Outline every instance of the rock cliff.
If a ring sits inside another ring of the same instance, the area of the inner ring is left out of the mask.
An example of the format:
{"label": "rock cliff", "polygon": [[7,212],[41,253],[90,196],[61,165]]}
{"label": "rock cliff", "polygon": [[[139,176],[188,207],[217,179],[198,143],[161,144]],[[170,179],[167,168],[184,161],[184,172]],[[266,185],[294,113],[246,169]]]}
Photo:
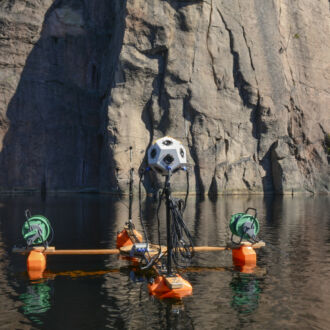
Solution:
{"label": "rock cliff", "polygon": [[[191,166],[190,189],[199,193],[255,193],[330,192],[329,164],[330,102],[330,14],[328,1],[288,0],[207,0],[201,1],[125,0],[1,0],[0,6],[0,187],[2,191],[25,190],[58,191],[127,191],[128,169],[134,166],[136,175],[143,164],[148,146],[158,137],[169,135],[182,141],[188,150]],[[158,182],[155,177],[146,177],[144,184],[149,191],[156,191]],[[178,176],[175,189],[183,190],[184,177]]]}

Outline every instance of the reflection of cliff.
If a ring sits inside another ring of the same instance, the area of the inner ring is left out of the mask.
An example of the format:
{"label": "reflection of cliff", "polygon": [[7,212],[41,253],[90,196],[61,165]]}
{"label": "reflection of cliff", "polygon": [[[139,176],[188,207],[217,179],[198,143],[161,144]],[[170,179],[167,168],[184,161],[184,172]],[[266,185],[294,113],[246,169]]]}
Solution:
{"label": "reflection of cliff", "polygon": [[11,285],[8,285],[8,268],[9,261],[8,254],[6,253],[4,244],[2,238],[3,238],[2,231],[2,221],[0,218],[0,327],[3,327],[5,329],[18,329],[22,328],[22,323],[29,324],[28,319],[23,316],[17,311],[17,307],[21,305],[17,301],[18,294],[15,291]]}
{"label": "reflection of cliff", "polygon": [[[144,158],[147,146],[152,140],[165,134],[181,139],[188,148],[193,166],[192,189],[207,193],[320,191],[329,192],[329,177],[325,139],[330,130],[328,111],[329,97],[329,5],[327,0],[298,2],[292,1],[236,1],[229,4],[225,1],[169,1],[153,0],[101,1],[59,0],[36,1],[2,0],[0,6],[0,95],[0,130],[2,146],[0,161],[0,186],[1,190],[24,189],[71,190],[111,190],[117,185],[114,168],[118,168],[121,189],[128,189],[121,180],[129,172],[128,149],[132,145],[135,157],[133,166],[137,169]],[[183,177],[177,185],[183,189]]]}

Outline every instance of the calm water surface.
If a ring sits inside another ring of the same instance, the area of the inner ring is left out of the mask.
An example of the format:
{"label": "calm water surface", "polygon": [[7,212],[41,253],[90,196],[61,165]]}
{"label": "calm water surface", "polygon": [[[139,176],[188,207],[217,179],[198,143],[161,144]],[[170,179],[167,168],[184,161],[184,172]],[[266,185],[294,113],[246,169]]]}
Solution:
{"label": "calm water surface", "polygon": [[[231,214],[244,211],[248,207],[257,207],[261,226],[260,236],[268,245],[258,251],[258,266],[254,274],[244,274],[233,269],[230,252],[196,254],[191,268],[183,274],[193,284],[193,295],[180,302],[158,300],[149,296],[145,279],[133,272],[127,261],[119,260],[117,256],[49,256],[47,262],[48,278],[37,281],[30,281],[26,273],[26,257],[11,254],[12,246],[17,243],[24,220],[24,210],[28,208],[35,214],[43,214],[49,218],[55,231],[54,244],[57,249],[76,248],[114,248],[117,231],[121,230],[128,216],[127,200],[119,200],[108,196],[70,195],[42,199],[38,196],[0,197],[0,329],[156,329],[329,329],[330,319],[330,200],[329,196],[305,197],[221,197],[216,201],[189,199],[185,219],[197,245],[223,245],[230,241],[228,222]],[[150,240],[157,241],[156,204],[148,200],[143,205],[147,230]],[[135,200],[133,213],[137,229],[142,231],[138,219],[138,204]],[[162,237],[165,241],[165,210],[161,210]]]}

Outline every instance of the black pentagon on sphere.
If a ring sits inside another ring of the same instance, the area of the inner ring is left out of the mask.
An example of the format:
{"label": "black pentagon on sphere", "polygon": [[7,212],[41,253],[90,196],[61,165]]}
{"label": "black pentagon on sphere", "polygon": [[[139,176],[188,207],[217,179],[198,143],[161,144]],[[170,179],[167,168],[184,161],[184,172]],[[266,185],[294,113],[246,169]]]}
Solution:
{"label": "black pentagon on sphere", "polygon": [[170,140],[165,140],[161,143],[164,145],[168,146],[173,144],[174,143]]}
{"label": "black pentagon on sphere", "polygon": [[150,157],[153,158],[155,158],[157,153],[157,150],[154,148],[153,148],[150,153]]}
{"label": "black pentagon on sphere", "polygon": [[163,159],[164,162],[168,165],[170,165],[174,160],[173,156],[169,154],[167,154]]}

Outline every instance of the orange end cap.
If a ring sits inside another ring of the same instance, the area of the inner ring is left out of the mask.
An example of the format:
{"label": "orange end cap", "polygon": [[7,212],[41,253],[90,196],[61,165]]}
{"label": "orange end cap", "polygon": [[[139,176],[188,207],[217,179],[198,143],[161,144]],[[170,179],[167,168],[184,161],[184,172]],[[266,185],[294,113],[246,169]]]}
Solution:
{"label": "orange end cap", "polygon": [[233,261],[235,265],[243,265],[248,264],[252,266],[254,265],[255,267],[256,263],[256,253],[254,249],[250,246],[241,246],[240,248],[232,250],[232,255]]}
{"label": "orange end cap", "polygon": [[117,234],[117,237],[116,246],[118,250],[121,247],[129,245],[133,245],[133,243],[128,234],[126,230],[127,229],[123,229],[120,233]]}
{"label": "orange end cap", "polygon": [[133,229],[134,235],[134,237],[132,238],[127,231],[125,227],[121,232],[117,234],[117,237],[116,246],[118,249],[124,246],[132,245],[134,244],[133,240],[134,241],[142,242],[143,240],[142,236],[138,231],[134,230]]}
{"label": "orange end cap", "polygon": [[41,273],[45,270],[46,266],[46,257],[42,252],[38,251],[30,251],[30,252],[27,259],[27,268],[29,272],[41,272]]}

